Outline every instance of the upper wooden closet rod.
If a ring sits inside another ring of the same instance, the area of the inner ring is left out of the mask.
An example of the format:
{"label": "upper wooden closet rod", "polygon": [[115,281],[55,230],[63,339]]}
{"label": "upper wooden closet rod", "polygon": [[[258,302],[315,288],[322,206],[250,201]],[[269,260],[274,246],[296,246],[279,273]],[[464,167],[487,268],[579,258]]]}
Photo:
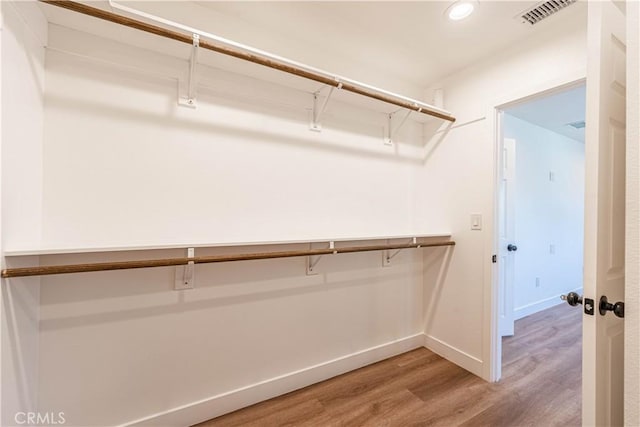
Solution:
{"label": "upper wooden closet rod", "polygon": [[407,249],[426,247],[455,246],[454,240],[445,242],[400,244],[377,245],[300,250],[243,254],[176,258],[130,261],[77,264],[13,268],[5,269],[0,273],[3,278],[50,275],[59,274],[102,271],[173,266],[186,265],[190,262],[198,264],[253,260],[311,256],[386,250]]}
{"label": "upper wooden closet rod", "polygon": [[[250,52],[245,52],[200,39],[198,47],[234,57],[292,74],[374,99],[445,120],[454,122],[455,118],[449,113],[424,103],[399,96],[394,97],[383,91],[378,91],[364,84],[359,85],[355,82],[347,79],[342,80],[337,77],[331,77],[307,70],[288,63]],[[40,0],[41,2],[81,13],[101,19],[192,45],[193,41],[193,34],[187,34],[167,29],[106,11],[73,1],[59,0]]]}

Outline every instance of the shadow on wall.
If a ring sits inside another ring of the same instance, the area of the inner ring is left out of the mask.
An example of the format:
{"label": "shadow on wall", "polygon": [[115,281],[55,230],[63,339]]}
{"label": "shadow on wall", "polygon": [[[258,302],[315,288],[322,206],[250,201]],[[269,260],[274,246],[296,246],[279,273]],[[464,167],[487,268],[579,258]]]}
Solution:
{"label": "shadow on wall", "polygon": [[2,386],[3,390],[2,397],[3,418],[2,425],[15,425],[14,414],[9,412],[9,408],[22,411],[33,411],[36,407],[35,390],[32,389],[37,382],[37,372],[34,373],[32,361],[37,360],[37,347],[33,345],[38,341],[31,339],[38,334],[39,288],[39,278],[18,278],[12,282],[3,280],[2,291],[1,325],[2,329]]}
{"label": "shadow on wall", "polygon": [[[235,125],[216,119],[217,114],[208,115],[205,119],[179,117],[181,112],[192,113],[187,115],[203,118],[201,113],[176,106],[175,87],[167,88],[167,80],[177,86],[175,78],[163,78],[143,76],[103,64],[98,67],[83,61],[78,67],[60,66],[51,71],[79,81],[94,81],[116,89],[120,87],[124,92],[144,90],[154,94],[166,94],[164,113],[159,115],[148,109],[125,108],[99,101],[100,97],[93,97],[90,101],[79,96],[67,96],[53,90],[46,93],[47,109],[58,108],[101,117],[111,117],[115,123],[122,122],[148,123],[151,127],[186,129],[213,135],[223,135],[270,143],[293,145],[299,149],[328,150],[361,158],[365,156],[391,161],[397,161],[420,164],[436,146],[432,146],[424,155],[414,149],[426,146],[424,132],[430,135],[444,126],[450,129],[451,123],[437,119],[428,122],[424,129],[409,131],[409,125],[405,126],[394,150],[390,151],[382,145],[384,114],[376,113],[331,100],[331,108],[324,116],[326,131],[338,136],[341,140],[332,140],[307,129],[309,119],[308,114],[312,99],[311,94],[264,82],[257,84],[255,79],[237,76],[232,80],[220,79],[224,85],[219,87],[199,87],[198,92],[199,109],[203,110],[211,107],[237,110],[257,118],[251,123]],[[264,117],[275,117],[286,122],[300,124],[295,136],[288,135],[264,121]],[[379,139],[381,144],[373,146],[356,146],[351,139],[363,137]],[[222,72],[204,67],[215,76]],[[415,147],[411,150],[401,150],[398,146]],[[264,126],[256,127],[256,122],[264,122]],[[446,135],[445,131],[438,140],[443,140]],[[273,101],[281,97],[283,102]],[[208,76],[211,81],[217,80]]]}
{"label": "shadow on wall", "polygon": [[[6,30],[2,32],[8,37],[14,34],[21,36],[14,39],[20,47],[21,51],[25,54],[30,70],[32,76],[28,80],[37,86],[34,92],[42,96],[45,92],[44,89],[42,75],[42,70],[44,70],[44,64],[40,63],[39,59],[33,55],[34,49],[25,45],[27,39],[42,49],[45,43],[38,39],[33,31],[23,24],[24,20],[22,13],[18,11],[18,7],[25,7],[19,3],[7,1],[2,3],[1,7],[4,13],[16,14],[10,18],[4,18],[1,23],[6,26]],[[27,3],[27,7],[33,6]],[[17,100],[11,101],[16,102]]]}
{"label": "shadow on wall", "polygon": [[[363,159],[364,157],[380,159],[386,161],[419,164],[425,163],[423,157],[404,154],[397,151],[393,154],[373,151],[364,147],[360,149],[345,146],[338,143],[311,137],[312,133],[309,130],[304,138],[305,133],[300,133],[300,138],[264,130],[253,130],[228,124],[207,122],[191,119],[179,119],[174,116],[163,117],[137,110],[118,107],[113,107],[71,99],[65,99],[49,95],[47,95],[47,105],[56,108],[63,108],[71,111],[88,112],[103,117],[109,117],[119,122],[145,122],[156,128],[185,128],[190,130],[218,136],[229,136],[267,143],[293,146],[297,149],[318,150],[330,151]],[[380,146],[383,138],[382,127],[367,129],[370,137],[380,138]],[[301,123],[306,123],[306,118],[296,115],[297,120]],[[205,100],[200,97],[200,103],[204,104]],[[174,99],[169,99],[168,103],[173,103]],[[375,134],[370,131],[379,130]],[[273,116],[273,110],[268,113]],[[216,103],[220,103],[219,98]]]}
{"label": "shadow on wall", "polygon": [[449,134],[451,130],[459,128],[485,120],[485,117],[479,118],[460,123],[456,122],[446,122],[445,124],[432,122],[425,124],[425,134],[424,153],[422,157],[422,164],[425,165],[427,164],[432,155]]}
{"label": "shadow on wall", "polygon": [[441,292],[446,281],[455,246],[451,246],[442,251],[436,251],[425,254],[424,261],[425,305],[424,309],[425,315],[425,333],[428,333],[428,326],[432,324],[436,306],[439,304],[441,297]]}
{"label": "shadow on wall", "polygon": [[[70,328],[95,324],[126,321],[132,319],[224,307],[285,298],[307,294],[313,294],[406,281],[408,272],[414,277],[421,277],[420,263],[416,262],[422,254],[414,251],[405,251],[394,258],[394,265],[390,268],[381,268],[382,255],[378,252],[345,254],[323,257],[317,265],[318,275],[306,276],[305,257],[298,258],[250,261],[197,265],[195,272],[195,290],[173,291],[175,266],[143,270],[100,272],[71,275],[50,276],[43,279],[43,313],[40,325],[42,331]],[[436,263],[449,260],[443,248],[420,249],[432,253],[428,257],[430,270]],[[93,311],[74,310],[74,316],[69,316],[65,306],[81,307],[86,302],[93,307]]]}

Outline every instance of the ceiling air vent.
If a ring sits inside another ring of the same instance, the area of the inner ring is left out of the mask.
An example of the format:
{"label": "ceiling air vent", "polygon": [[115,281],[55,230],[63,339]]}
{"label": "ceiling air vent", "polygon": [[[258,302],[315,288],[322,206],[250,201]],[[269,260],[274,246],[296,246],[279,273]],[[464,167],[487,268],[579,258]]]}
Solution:
{"label": "ceiling air vent", "polygon": [[578,122],[567,123],[566,126],[570,126],[576,129],[582,129],[586,127],[585,121],[576,121]]}
{"label": "ceiling air vent", "polygon": [[520,17],[523,21],[523,23],[527,22],[532,25],[536,24],[551,15],[578,1],[576,0],[550,0],[540,3],[532,8],[527,10],[520,14]]}

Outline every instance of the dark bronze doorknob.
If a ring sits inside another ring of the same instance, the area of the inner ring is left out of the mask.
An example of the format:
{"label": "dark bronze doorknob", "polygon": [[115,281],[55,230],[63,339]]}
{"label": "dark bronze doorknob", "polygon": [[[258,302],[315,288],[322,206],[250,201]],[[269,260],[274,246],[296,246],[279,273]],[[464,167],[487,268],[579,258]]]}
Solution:
{"label": "dark bronze doorknob", "polygon": [[517,251],[517,246],[513,244],[509,244],[507,247],[507,250],[511,252],[513,251]]}
{"label": "dark bronze doorknob", "polygon": [[608,311],[612,311],[616,316],[620,318],[624,318],[624,302],[617,302],[614,304],[609,303],[606,296],[602,296],[600,300],[599,309],[600,314],[604,316]]}
{"label": "dark bronze doorknob", "polygon": [[574,292],[571,292],[565,295],[561,295],[561,299],[567,302],[569,305],[573,306],[577,306],[578,304],[582,304],[582,296]]}

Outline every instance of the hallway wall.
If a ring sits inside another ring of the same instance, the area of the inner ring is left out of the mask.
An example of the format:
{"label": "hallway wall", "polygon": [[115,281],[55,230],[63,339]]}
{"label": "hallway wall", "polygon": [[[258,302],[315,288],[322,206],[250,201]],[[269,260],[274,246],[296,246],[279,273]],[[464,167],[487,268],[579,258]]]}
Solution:
{"label": "hallway wall", "polygon": [[584,144],[505,113],[504,120],[504,137],[516,139],[515,218],[515,242],[519,249],[514,255],[514,316],[518,319],[563,302],[558,296],[573,291],[581,292],[583,271],[584,205]]}

